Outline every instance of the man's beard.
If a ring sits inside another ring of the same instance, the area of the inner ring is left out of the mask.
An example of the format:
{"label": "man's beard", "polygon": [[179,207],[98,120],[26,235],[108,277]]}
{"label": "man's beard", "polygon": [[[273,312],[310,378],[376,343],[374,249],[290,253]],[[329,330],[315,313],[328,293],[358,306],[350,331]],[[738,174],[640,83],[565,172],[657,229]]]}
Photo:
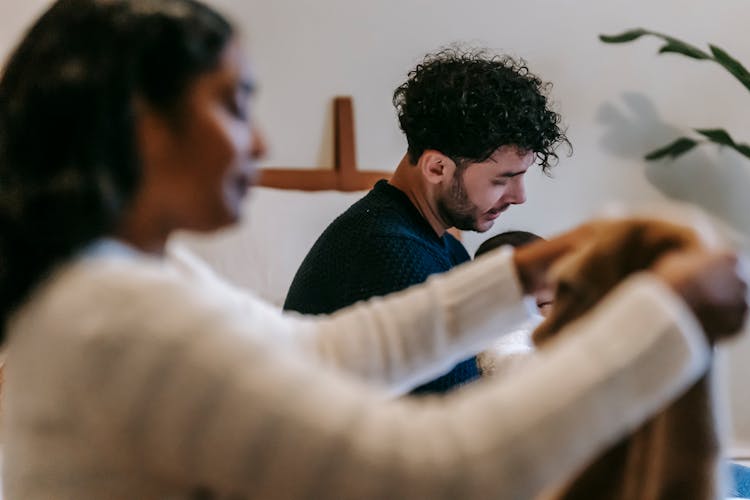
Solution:
{"label": "man's beard", "polygon": [[480,231],[477,227],[477,217],[478,207],[469,200],[463,181],[463,172],[457,172],[447,192],[442,195],[437,201],[437,208],[441,217],[450,227],[454,227],[460,230],[465,230]]}

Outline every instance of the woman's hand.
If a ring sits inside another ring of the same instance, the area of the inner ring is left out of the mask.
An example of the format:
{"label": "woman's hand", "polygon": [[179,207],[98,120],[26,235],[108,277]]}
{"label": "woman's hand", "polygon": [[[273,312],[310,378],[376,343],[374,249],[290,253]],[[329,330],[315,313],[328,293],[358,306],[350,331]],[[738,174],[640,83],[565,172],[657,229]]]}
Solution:
{"label": "woman's hand", "polygon": [[668,253],[653,266],[652,272],[666,283],[682,298],[698,319],[710,341],[715,342],[739,331],[744,322],[748,307],[746,299],[747,285],[738,270],[737,256],[730,252],[709,251],[704,249],[693,249],[688,251]]}
{"label": "woman's hand", "polygon": [[[715,342],[738,331],[742,327],[748,308],[746,296],[747,286],[739,271],[736,254],[725,250],[713,250],[699,243],[683,250],[675,250],[662,257],[649,270],[675,291],[687,304],[703,327],[709,340]],[[595,241],[598,237],[624,223],[624,219],[592,221],[547,241],[542,240],[516,249],[514,259],[520,281],[525,293],[532,294],[549,286],[547,275],[552,264],[565,255]]]}

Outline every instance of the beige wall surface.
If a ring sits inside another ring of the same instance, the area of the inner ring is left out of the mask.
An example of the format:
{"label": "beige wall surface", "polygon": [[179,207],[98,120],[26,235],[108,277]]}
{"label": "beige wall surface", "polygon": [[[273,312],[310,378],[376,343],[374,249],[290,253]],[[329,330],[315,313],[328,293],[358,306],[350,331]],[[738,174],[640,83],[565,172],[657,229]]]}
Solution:
{"label": "beige wall surface", "polygon": [[[530,229],[548,235],[598,212],[605,203],[618,200],[630,205],[670,198],[693,201],[750,234],[750,163],[732,152],[719,152],[714,148],[701,149],[672,164],[646,164],[641,154],[665,143],[693,127],[727,126],[740,140],[750,141],[750,94],[715,64],[688,60],[675,55],[656,57],[657,41],[651,38],[620,46],[600,44],[599,33],[616,33],[637,25],[665,32],[702,46],[708,41],[720,45],[750,65],[750,47],[746,35],[746,22],[750,17],[748,0],[450,0],[210,0],[212,4],[231,15],[243,34],[243,41],[259,75],[261,89],[255,104],[257,120],[265,129],[273,148],[266,164],[306,167],[332,165],[331,100],[337,94],[354,95],[360,164],[363,169],[393,169],[406,148],[391,103],[391,92],[425,53],[455,42],[479,45],[525,58],[534,72],[553,83],[552,96],[567,125],[574,148],[573,156],[563,156],[551,179],[534,170],[528,176],[528,203],[503,215],[492,232],[508,228]],[[6,54],[32,17],[50,2],[46,0],[3,0],[0,4],[0,55]],[[488,235],[466,235],[470,250]]]}

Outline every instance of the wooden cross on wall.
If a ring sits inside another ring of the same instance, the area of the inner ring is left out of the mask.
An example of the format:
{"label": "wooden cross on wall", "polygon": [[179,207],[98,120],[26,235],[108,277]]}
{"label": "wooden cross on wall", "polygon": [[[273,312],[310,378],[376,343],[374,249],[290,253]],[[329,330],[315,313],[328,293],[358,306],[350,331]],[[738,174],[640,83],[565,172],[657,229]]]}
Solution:
{"label": "wooden cross on wall", "polygon": [[335,162],[332,169],[305,169],[267,168],[261,169],[258,185],[268,187],[283,189],[294,189],[308,191],[332,190],[343,191],[358,191],[369,190],[378,180],[391,177],[392,172],[376,171],[357,171],[356,148],[352,99],[349,95],[334,98],[334,132]]}
{"label": "wooden cross on wall", "polygon": [[[392,172],[378,171],[357,171],[355,133],[354,126],[352,98],[348,95],[334,98],[334,132],[335,162],[332,169],[305,169],[269,168],[261,169],[258,185],[272,188],[293,190],[312,191],[334,190],[339,191],[363,191],[371,189],[378,180],[391,178]],[[461,232],[455,228],[449,228],[448,232],[461,241]]]}

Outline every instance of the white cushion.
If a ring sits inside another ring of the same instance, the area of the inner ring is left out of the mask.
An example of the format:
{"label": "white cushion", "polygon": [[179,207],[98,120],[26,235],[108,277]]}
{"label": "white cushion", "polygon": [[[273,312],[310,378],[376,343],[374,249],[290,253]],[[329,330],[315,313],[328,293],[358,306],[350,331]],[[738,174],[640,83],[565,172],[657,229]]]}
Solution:
{"label": "white cushion", "polygon": [[367,193],[328,191],[308,192],[257,187],[253,189],[243,205],[243,216],[240,223],[228,229],[218,232],[205,234],[180,232],[172,236],[168,245],[168,253],[189,251],[203,260],[218,274],[233,284],[253,290],[260,296],[272,303],[281,306],[296,271],[311,247],[326,227],[352,204]]}

